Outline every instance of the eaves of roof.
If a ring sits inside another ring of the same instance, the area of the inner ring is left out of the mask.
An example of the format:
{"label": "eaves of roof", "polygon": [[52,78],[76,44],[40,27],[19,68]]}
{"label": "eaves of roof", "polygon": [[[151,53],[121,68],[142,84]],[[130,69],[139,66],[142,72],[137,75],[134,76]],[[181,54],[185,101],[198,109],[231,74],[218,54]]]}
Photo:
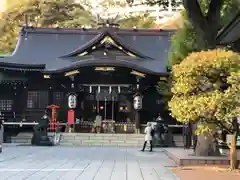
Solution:
{"label": "eaves of roof", "polygon": [[62,58],[62,60],[69,60],[73,61],[73,63],[67,67],[55,70],[45,70],[44,73],[54,74],[57,73],[62,73],[64,72],[73,70],[77,68],[93,66],[113,66],[122,67],[131,68],[135,70],[139,71],[153,75],[166,76],[168,76],[168,73],[164,72],[158,73],[160,72],[155,72],[149,69],[139,65],[140,62],[138,58],[133,58],[132,61],[124,60],[125,59],[120,59],[113,61],[109,59],[101,59],[99,62],[99,59],[94,59],[91,57],[87,58],[84,60],[74,62],[75,57],[72,57],[68,58]]}
{"label": "eaves of roof", "polygon": [[[225,44],[229,44],[233,43],[236,40],[233,40],[233,42],[232,41],[230,42],[221,43],[222,39],[224,39],[240,22],[240,9],[239,11],[233,19],[224,27],[220,30],[218,34],[216,39],[217,39],[218,44],[224,45]],[[240,39],[240,36],[239,37]]]}
{"label": "eaves of roof", "polygon": [[46,65],[44,64],[22,64],[12,63],[4,62],[0,62],[0,68],[5,69],[16,69],[30,71],[41,71],[45,69]]}

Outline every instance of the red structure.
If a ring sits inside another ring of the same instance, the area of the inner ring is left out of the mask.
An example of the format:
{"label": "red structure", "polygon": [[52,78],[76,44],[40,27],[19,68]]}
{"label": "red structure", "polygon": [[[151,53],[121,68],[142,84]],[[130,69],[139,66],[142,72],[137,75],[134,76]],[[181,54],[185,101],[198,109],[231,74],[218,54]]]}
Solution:
{"label": "red structure", "polygon": [[75,120],[75,114],[74,110],[69,110],[68,113],[68,125],[72,125],[75,124],[74,118]]}
{"label": "red structure", "polygon": [[51,109],[51,119],[49,125],[49,131],[51,132],[55,132],[57,128],[58,124],[57,118],[56,115],[57,109],[59,109],[59,106],[55,105],[51,105],[47,107],[50,109]]}

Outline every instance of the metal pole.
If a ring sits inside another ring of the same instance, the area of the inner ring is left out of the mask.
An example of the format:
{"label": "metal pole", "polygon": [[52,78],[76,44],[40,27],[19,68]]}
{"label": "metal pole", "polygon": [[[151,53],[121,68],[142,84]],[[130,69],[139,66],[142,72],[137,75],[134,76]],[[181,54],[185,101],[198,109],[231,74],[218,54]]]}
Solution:
{"label": "metal pole", "polygon": [[112,96],[112,120],[114,120],[114,96]]}
{"label": "metal pole", "polygon": [[106,111],[107,103],[106,105],[107,101],[107,98],[105,96],[105,110],[104,108],[105,112],[105,121],[106,119]]}

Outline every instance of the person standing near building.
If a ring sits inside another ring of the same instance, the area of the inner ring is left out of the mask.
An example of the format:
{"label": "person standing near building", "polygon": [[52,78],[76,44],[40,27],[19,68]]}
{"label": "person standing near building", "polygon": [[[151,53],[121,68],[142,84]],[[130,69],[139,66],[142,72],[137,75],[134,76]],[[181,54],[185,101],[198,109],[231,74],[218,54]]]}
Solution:
{"label": "person standing near building", "polygon": [[149,141],[150,145],[150,152],[152,152],[152,146],[153,148],[152,141],[153,136],[152,138],[153,131],[153,127],[152,129],[151,122],[150,124],[148,121],[147,126],[144,131],[145,133],[145,139],[142,151],[144,152],[145,150],[146,145]]}
{"label": "person standing near building", "polygon": [[102,118],[99,114],[97,114],[96,119],[96,132],[99,133],[101,132]]}
{"label": "person standing near building", "polygon": [[189,123],[184,124],[183,127],[183,135],[184,149],[190,149],[192,144],[192,129],[190,121]]}

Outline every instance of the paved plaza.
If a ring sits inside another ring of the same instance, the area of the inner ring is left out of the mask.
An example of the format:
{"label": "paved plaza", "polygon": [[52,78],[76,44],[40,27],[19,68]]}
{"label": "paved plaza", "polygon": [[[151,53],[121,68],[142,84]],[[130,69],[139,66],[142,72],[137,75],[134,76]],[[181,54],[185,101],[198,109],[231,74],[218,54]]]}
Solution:
{"label": "paved plaza", "polygon": [[171,169],[172,163],[162,151],[157,149],[155,152],[142,152],[137,149],[131,148],[125,148],[77,147],[42,147],[20,146],[9,146],[4,148],[4,152],[0,154],[0,180],[69,180],[178,180],[178,179]]}

